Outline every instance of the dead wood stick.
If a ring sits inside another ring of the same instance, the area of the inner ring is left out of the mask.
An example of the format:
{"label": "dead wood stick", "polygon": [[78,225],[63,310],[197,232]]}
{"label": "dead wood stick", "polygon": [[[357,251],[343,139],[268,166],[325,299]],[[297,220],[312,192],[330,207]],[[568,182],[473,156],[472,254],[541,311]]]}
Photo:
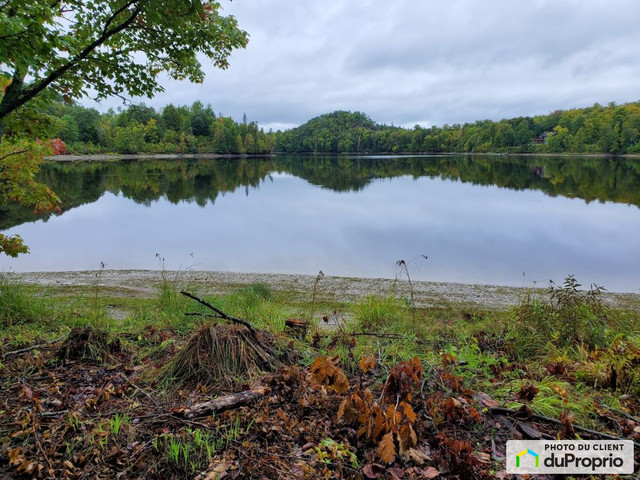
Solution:
{"label": "dead wood stick", "polygon": [[63,339],[67,335],[66,333],[61,336],[51,341],[40,344],[35,345],[21,349],[7,352],[2,355],[3,360],[4,359],[10,356],[17,355],[24,353],[43,347],[47,347]]}
{"label": "dead wood stick", "polygon": [[217,313],[217,318],[221,318],[235,323],[241,324],[248,328],[252,332],[254,332],[254,328],[250,323],[245,320],[235,317],[230,316],[225,313],[221,310],[207,302],[186,291],[181,291],[180,293],[196,301]]}
{"label": "dead wood stick", "polygon": [[260,386],[253,389],[239,392],[219,397],[209,401],[195,404],[181,413],[189,417],[200,416],[232,409],[245,405],[269,393],[269,388]]}
{"label": "dead wood stick", "polygon": [[637,423],[640,423],[640,418],[634,416],[626,412],[619,410],[613,408],[605,405],[600,405],[603,407],[614,413],[618,414]]}
{"label": "dead wood stick", "polygon": [[[629,440],[625,438],[612,435],[577,425],[572,425],[574,430],[580,432],[585,433],[606,439],[615,440]],[[560,420],[536,414],[532,414],[528,419],[541,421],[554,424],[559,426],[563,426],[563,424]],[[507,415],[515,415],[519,410],[512,410],[507,408],[495,407],[489,408],[490,414]],[[636,447],[640,448],[640,443],[636,442],[633,442]],[[520,420],[524,420],[521,417]]]}
{"label": "dead wood stick", "polygon": [[[409,337],[406,335],[391,333],[369,332],[354,332],[349,334],[353,337],[358,336],[368,336],[386,339],[408,339]],[[415,338],[411,338],[414,343],[422,345],[432,345],[439,342],[439,340],[423,340]]]}

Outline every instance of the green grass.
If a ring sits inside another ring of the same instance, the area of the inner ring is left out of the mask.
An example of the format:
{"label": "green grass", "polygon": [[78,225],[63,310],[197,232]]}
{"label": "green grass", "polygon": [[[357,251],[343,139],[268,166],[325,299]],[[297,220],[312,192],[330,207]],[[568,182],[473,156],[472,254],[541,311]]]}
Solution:
{"label": "green grass", "polygon": [[[211,314],[207,308],[179,293],[184,289],[200,296],[229,315],[242,318],[276,336],[285,336],[284,321],[290,317],[306,317],[312,309],[318,318],[338,312],[347,322],[329,329],[321,322],[304,340],[285,337],[290,349],[299,350],[302,364],[310,364],[318,354],[338,356],[342,368],[355,375],[359,369],[358,361],[365,355],[373,355],[381,372],[398,361],[419,357],[429,370],[440,367],[442,353],[449,353],[457,360],[451,371],[463,379],[466,388],[483,391],[509,406],[519,405],[515,397],[525,378],[541,390],[529,406],[537,413],[555,418],[568,411],[581,425],[594,426],[597,421],[593,407],[594,397],[600,404],[622,409],[622,396],[640,396],[640,376],[636,373],[640,364],[640,314],[637,304],[630,304],[627,310],[606,310],[597,300],[568,290],[565,298],[549,298],[539,293],[526,297],[509,311],[479,311],[466,306],[415,308],[393,294],[366,297],[352,304],[314,298],[311,286],[307,292],[274,292],[265,285],[257,284],[237,288],[224,295],[200,294],[193,285],[184,284],[178,276],[162,281],[152,299],[127,296],[125,291],[98,285],[86,287],[41,287],[19,283],[6,276],[0,276],[0,336],[4,352],[52,340],[78,326],[92,325],[120,338],[135,363],[160,362],[176,354],[192,333],[212,320],[201,316],[184,316],[188,312]],[[185,472],[206,457],[200,456],[208,441],[189,434],[179,438],[163,440],[163,451]],[[128,425],[126,416],[115,415],[103,429],[116,436]],[[573,378],[550,374],[547,368],[552,363],[567,365]],[[612,368],[617,374],[616,390],[607,384]],[[353,336],[362,332],[377,333],[381,336]],[[119,318],[111,318],[110,311],[124,312]]]}

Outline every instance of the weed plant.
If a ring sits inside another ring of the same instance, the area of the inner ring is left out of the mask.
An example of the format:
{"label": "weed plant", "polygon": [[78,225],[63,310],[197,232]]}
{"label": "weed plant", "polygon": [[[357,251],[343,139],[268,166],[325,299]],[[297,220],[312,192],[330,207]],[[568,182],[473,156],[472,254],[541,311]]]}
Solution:
{"label": "weed plant", "polygon": [[568,276],[562,286],[550,285],[548,292],[548,298],[543,300],[528,292],[514,311],[514,320],[510,334],[510,339],[515,355],[524,359],[541,355],[551,346],[564,347],[581,344],[592,350],[605,345],[610,331],[609,325],[612,314],[603,304],[601,296],[604,288],[595,286],[586,292],[579,290],[580,285],[573,276]]}

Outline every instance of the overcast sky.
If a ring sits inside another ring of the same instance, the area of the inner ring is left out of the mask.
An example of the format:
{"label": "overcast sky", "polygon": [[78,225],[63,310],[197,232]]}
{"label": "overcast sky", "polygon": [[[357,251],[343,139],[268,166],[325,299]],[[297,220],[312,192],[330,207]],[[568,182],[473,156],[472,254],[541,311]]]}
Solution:
{"label": "overcast sky", "polygon": [[[229,70],[208,69],[204,84],[164,81],[166,91],[151,100],[135,98],[159,109],[168,103],[189,104],[196,100],[211,104],[215,112],[241,119],[243,113],[267,129],[295,127],[318,115],[340,109],[364,112],[377,122],[411,127],[416,124],[429,126],[548,113],[552,110],[640,100],[640,0],[252,0],[221,1],[225,14],[233,14],[251,37],[247,48],[233,53]],[[119,100],[105,101],[98,109],[121,105]]]}

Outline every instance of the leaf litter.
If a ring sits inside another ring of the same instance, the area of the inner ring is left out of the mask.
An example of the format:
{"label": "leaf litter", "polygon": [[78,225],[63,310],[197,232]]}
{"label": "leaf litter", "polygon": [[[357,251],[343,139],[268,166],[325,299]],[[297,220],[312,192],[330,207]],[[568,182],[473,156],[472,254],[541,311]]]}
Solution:
{"label": "leaf litter", "polygon": [[[356,368],[346,368],[338,356],[317,355],[307,367],[296,359],[292,340],[278,339],[266,332],[232,325],[205,325],[186,340],[173,332],[147,327],[133,341],[87,327],[72,331],[57,349],[32,350],[6,359],[2,373],[3,398],[0,407],[0,475],[4,478],[220,479],[225,478],[271,479],[282,478],[302,479],[425,478],[480,479],[498,475],[501,479],[507,439],[599,437],[597,432],[579,428],[570,413],[553,420],[534,414],[528,406],[540,392],[533,377],[512,395],[524,403],[520,409],[506,408],[486,393],[470,389],[459,371],[460,365],[450,353],[442,353],[440,364],[426,366],[418,357],[383,368],[371,354],[355,359]],[[640,436],[638,409],[614,412],[601,408],[621,437],[637,440]],[[147,356],[136,353],[136,343],[166,344],[170,339],[182,346]],[[198,409],[217,400],[229,401],[224,408]],[[351,339],[335,342],[348,346],[353,357],[357,344]],[[255,393],[241,402],[241,393]]]}

